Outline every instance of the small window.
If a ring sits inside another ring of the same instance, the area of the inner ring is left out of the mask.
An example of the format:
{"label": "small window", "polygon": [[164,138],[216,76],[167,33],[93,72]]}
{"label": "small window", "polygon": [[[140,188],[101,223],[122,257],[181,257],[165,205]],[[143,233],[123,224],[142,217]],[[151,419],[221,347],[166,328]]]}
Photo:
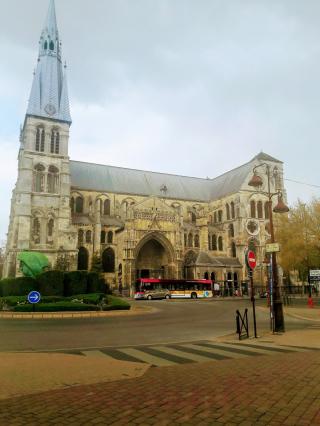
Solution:
{"label": "small window", "polygon": [[257,210],[258,218],[261,219],[263,218],[263,208],[262,201],[258,201],[257,206]]}
{"label": "small window", "polygon": [[41,228],[40,226],[40,222],[39,218],[34,218],[33,222],[32,231],[32,238],[34,243],[36,244],[40,244],[40,232]]}
{"label": "small window", "polygon": [[51,135],[51,141],[50,148],[50,152],[54,154],[59,154],[60,148],[60,135],[58,131],[56,130],[52,130]]}
{"label": "small window", "polygon": [[48,43],[46,40],[44,43],[44,50],[47,50],[48,48]]}
{"label": "small window", "polygon": [[250,205],[250,210],[251,218],[255,218],[256,216],[256,204],[254,200],[251,200]]}
{"label": "small window", "polygon": [[48,193],[52,193],[53,194],[58,192],[59,182],[59,170],[54,166],[50,166],[48,170],[47,183],[47,187]]}
{"label": "small window", "polygon": [[188,247],[193,247],[193,235],[190,233],[188,236]]}
{"label": "small window", "polygon": [[265,214],[265,219],[269,219],[269,202],[267,202],[269,201],[265,202],[264,206]]}
{"label": "small window", "polygon": [[219,223],[221,223],[223,219],[223,214],[222,210],[219,210],[218,213],[218,219]]}
{"label": "small window", "polygon": [[52,237],[53,236],[54,224],[54,220],[52,219],[51,218],[48,222],[48,233],[47,231],[48,237]]}
{"label": "small window", "polygon": [[103,208],[103,214],[109,216],[110,216],[110,201],[111,200],[107,199],[104,201]]}
{"label": "small window", "polygon": [[217,239],[216,235],[213,235],[212,238],[212,250],[216,251],[217,249]]}
{"label": "small window", "polygon": [[43,127],[37,127],[36,133],[36,137],[35,150],[38,152],[44,152],[45,144],[45,132]]}
{"label": "small window", "polygon": [[199,235],[195,235],[194,240],[194,245],[197,249],[198,248],[200,247]]}
{"label": "small window", "polygon": [[236,246],[235,242],[232,242],[232,243],[231,247],[232,257],[236,258],[237,257],[236,250]]}
{"label": "small window", "polygon": [[233,200],[230,204],[231,208],[231,218],[234,219],[235,217],[235,206]]}
{"label": "small window", "polygon": [[227,220],[230,220],[230,208],[229,204],[226,204],[226,210]]}
{"label": "small window", "polygon": [[106,238],[106,233],[103,229],[103,231],[101,231],[101,244],[105,244]]}
{"label": "small window", "polygon": [[218,241],[218,245],[219,251],[223,251],[223,241],[222,236],[219,236]]}
{"label": "small window", "polygon": [[34,169],[34,191],[37,192],[44,192],[45,190],[45,168],[43,165],[39,164],[37,164]]}
{"label": "small window", "polygon": [[89,229],[86,233],[86,243],[91,243],[92,239],[92,233]]}
{"label": "small window", "polygon": [[83,198],[79,196],[76,199],[76,213],[83,213]]}
{"label": "small window", "polygon": [[111,231],[109,231],[107,236],[107,240],[109,244],[112,244],[113,242],[113,232]]}
{"label": "small window", "polygon": [[55,45],[54,47],[54,42],[52,41],[50,41],[49,47],[51,51],[54,51]]}

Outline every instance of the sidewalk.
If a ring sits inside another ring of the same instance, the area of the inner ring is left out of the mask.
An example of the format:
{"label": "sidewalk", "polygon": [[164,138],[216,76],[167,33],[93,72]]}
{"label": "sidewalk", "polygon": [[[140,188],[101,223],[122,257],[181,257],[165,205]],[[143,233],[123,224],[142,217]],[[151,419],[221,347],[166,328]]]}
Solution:
{"label": "sidewalk", "polygon": [[[320,352],[308,351],[211,362],[156,368],[143,364],[104,359],[93,352],[90,357],[61,354],[0,354],[0,425],[6,425],[149,425],[217,425],[221,424],[236,425],[320,425]],[[273,341],[277,344],[320,348],[320,329],[287,332],[281,335],[265,335],[258,339],[249,339],[254,344]]]}

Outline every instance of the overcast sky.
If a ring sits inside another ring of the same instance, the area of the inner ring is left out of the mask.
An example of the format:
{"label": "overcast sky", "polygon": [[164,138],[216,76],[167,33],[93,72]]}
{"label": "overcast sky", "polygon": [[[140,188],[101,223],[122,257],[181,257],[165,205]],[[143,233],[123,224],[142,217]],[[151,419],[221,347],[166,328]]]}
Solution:
{"label": "overcast sky", "polygon": [[[285,162],[285,178],[320,185],[318,166],[320,154],[319,140],[320,66],[320,0],[56,0],[57,16],[64,57],[68,64],[69,90],[73,123],[71,130],[70,155],[72,159],[201,177],[214,177],[249,160],[261,150]],[[0,243],[7,231],[11,192],[16,181],[19,126],[23,122],[37,58],[38,43],[48,6],[48,0],[0,0],[0,148]],[[313,196],[320,196],[319,189],[286,182],[289,202],[294,203],[297,198],[307,201]]]}

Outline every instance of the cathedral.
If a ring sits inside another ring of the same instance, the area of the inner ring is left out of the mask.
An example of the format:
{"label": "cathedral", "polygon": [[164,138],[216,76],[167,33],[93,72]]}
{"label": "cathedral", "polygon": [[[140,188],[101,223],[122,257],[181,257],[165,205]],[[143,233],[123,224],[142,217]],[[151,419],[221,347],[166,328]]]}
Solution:
{"label": "cathedral", "polygon": [[[17,255],[24,250],[42,252],[48,257],[52,268],[67,270],[90,270],[94,259],[101,257],[105,280],[114,288],[121,287],[130,291],[138,277],[210,279],[223,283],[233,289],[238,289],[247,279],[245,252],[248,246],[255,250],[258,261],[254,280],[262,285],[267,281],[264,263],[266,242],[270,239],[269,208],[266,192],[269,184],[271,193],[281,192],[285,196],[283,181],[283,163],[263,152],[256,155],[248,162],[213,179],[192,177],[138,170],[70,160],[68,153],[68,146],[71,121],[66,73],[62,60],[61,45],[57,25],[54,0],[50,0],[48,13],[40,38],[38,60],[20,139],[17,182],[13,192],[3,271],[4,277],[20,275]],[[253,190],[248,184],[257,165],[256,173],[263,180],[262,191]]]}

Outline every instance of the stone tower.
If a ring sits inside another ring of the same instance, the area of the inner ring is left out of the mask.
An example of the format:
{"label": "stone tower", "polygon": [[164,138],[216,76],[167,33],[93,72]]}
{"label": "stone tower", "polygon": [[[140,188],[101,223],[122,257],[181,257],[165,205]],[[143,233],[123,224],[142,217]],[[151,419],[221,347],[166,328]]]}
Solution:
{"label": "stone tower", "polygon": [[76,235],[71,225],[70,196],[70,176],[68,150],[69,134],[71,123],[66,74],[66,67],[62,67],[61,46],[57,25],[54,0],[50,0],[49,8],[46,21],[39,42],[39,54],[26,115],[20,137],[20,146],[18,158],[18,179],[12,195],[10,218],[4,269],[4,276],[13,276],[19,274],[19,266],[16,260],[18,253],[24,250],[43,252],[50,260],[52,267],[56,266],[57,261],[63,264],[66,269],[74,269],[77,255],[76,244]]}

